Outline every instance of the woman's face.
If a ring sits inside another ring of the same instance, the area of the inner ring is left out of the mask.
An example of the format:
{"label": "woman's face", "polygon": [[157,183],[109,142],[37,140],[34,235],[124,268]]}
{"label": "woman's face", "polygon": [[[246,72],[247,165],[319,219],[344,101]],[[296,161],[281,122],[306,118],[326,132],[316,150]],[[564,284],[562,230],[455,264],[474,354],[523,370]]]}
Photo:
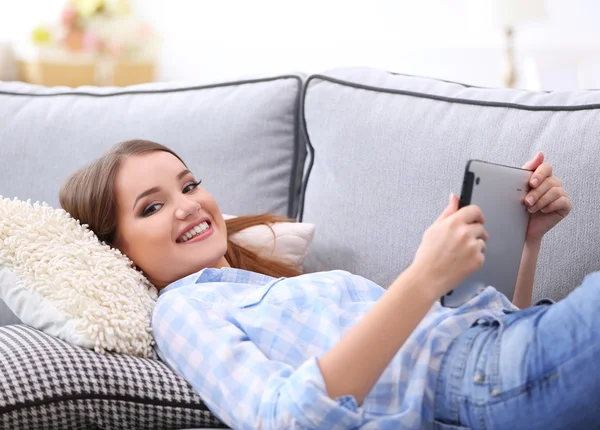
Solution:
{"label": "woman's face", "polygon": [[227,236],[225,222],[215,201],[207,191],[196,185],[197,180],[181,161],[171,154],[163,151],[156,151],[146,154],[127,157],[123,160],[115,181],[115,190],[118,208],[115,245],[133,261],[153,284],[161,288],[178,279],[208,267],[228,267],[224,255],[227,249]]}

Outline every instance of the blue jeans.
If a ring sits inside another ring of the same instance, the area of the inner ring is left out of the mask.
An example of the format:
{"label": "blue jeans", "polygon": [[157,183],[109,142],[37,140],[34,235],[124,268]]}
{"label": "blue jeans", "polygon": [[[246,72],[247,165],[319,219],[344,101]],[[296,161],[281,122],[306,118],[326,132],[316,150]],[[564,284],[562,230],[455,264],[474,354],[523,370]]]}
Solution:
{"label": "blue jeans", "polygon": [[434,411],[435,417],[434,429],[459,429],[463,428],[512,430],[523,429],[600,429],[600,272],[586,276],[582,284],[566,298],[555,304],[536,306],[508,314],[496,320],[478,323],[453,341],[443,360],[436,391]]}

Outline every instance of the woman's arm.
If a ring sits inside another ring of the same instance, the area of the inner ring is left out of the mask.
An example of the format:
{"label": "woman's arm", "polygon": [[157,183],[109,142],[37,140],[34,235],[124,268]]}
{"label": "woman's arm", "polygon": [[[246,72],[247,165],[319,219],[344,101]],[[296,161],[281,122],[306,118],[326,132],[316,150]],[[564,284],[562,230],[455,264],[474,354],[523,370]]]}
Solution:
{"label": "woman's arm", "polygon": [[544,235],[569,214],[572,208],[572,204],[560,180],[553,175],[553,169],[551,165],[544,162],[544,155],[540,152],[531,160],[526,163],[522,168],[534,171],[530,180],[531,188],[524,201],[531,215],[526,235],[525,244],[513,299],[513,304],[520,308],[525,308],[531,305],[532,294],[535,272],[542,239]]}
{"label": "woman's arm", "polygon": [[541,239],[539,240],[534,240],[526,241],[524,246],[517,280],[512,302],[516,306],[521,309],[531,306],[533,287],[535,274],[539,253],[541,246]]}
{"label": "woman's arm", "polygon": [[430,287],[435,281],[426,273],[420,273],[415,267],[411,267],[399,276],[364,318],[344,337],[317,362],[324,378],[328,395],[332,398],[348,395],[353,395],[357,403],[361,404],[394,356],[429,310],[438,297],[434,296]]}
{"label": "woman's arm", "polygon": [[328,394],[333,399],[347,394],[353,396],[357,403],[361,404],[394,356],[423,318],[436,300],[482,266],[484,261],[484,246],[487,236],[483,224],[483,216],[479,207],[469,206],[458,210],[459,199],[451,194],[448,206],[439,218],[425,233],[412,265],[398,277],[367,315],[318,361]]}

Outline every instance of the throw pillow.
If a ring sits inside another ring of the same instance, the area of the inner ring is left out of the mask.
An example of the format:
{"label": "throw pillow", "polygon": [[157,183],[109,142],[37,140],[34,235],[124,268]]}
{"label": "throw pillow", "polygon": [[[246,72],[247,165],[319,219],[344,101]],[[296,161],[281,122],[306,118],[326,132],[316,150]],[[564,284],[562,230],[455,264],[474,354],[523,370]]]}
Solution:
{"label": "throw pillow", "polygon": [[0,429],[22,430],[37,429],[100,429],[123,430],[202,428],[227,428],[210,411],[189,383],[159,360],[152,360],[115,353],[99,354],[67,343],[25,325],[14,325],[0,328],[0,372],[2,376],[0,394]]}
{"label": "throw pillow", "polygon": [[[270,256],[284,259],[292,263],[301,268],[307,254],[309,247],[313,240],[315,233],[315,225],[311,223],[291,222],[277,222],[269,226],[265,225],[258,225],[247,228],[231,236],[232,240],[241,245],[258,251],[259,255],[270,257]],[[228,219],[235,218],[235,216],[223,214],[223,218]]]}
{"label": "throw pillow", "polygon": [[150,317],[158,292],[142,274],[132,268],[130,260],[120,252],[100,242],[93,233],[62,209],[53,209],[47,205],[3,198],[0,202],[0,296],[22,322],[73,344],[94,349],[99,352],[112,351],[146,357],[153,357],[153,340],[150,327]]}

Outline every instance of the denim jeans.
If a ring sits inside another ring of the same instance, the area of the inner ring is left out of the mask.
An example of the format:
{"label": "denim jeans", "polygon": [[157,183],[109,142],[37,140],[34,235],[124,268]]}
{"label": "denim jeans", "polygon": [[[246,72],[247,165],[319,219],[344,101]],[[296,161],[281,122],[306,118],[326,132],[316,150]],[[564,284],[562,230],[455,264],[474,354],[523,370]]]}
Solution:
{"label": "denim jeans", "polygon": [[479,322],[454,340],[444,357],[438,379],[434,407],[435,421],[433,427],[439,429],[460,429],[464,428],[512,430],[521,429],[600,429],[600,272],[586,276],[582,284],[567,297],[556,304],[535,306],[494,319]]}

